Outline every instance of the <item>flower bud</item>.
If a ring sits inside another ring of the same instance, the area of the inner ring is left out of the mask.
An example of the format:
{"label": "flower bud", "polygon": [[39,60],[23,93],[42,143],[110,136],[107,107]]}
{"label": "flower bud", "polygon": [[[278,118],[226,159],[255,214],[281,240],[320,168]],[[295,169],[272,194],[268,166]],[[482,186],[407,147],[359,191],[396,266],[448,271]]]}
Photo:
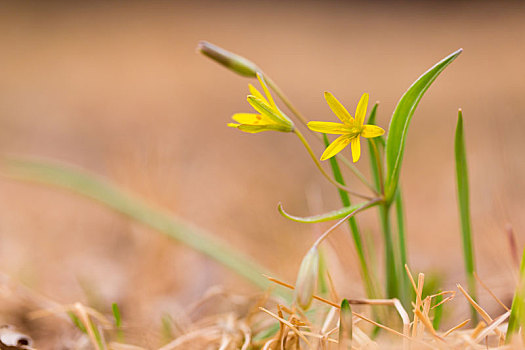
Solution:
{"label": "flower bud", "polygon": [[308,252],[303,259],[297,277],[295,288],[294,299],[298,306],[305,310],[308,309],[312,301],[314,293],[316,289],[319,270],[319,253],[316,245],[314,245]]}
{"label": "flower bud", "polygon": [[344,299],[341,304],[340,314],[339,331],[339,350],[346,350],[352,348],[352,337],[353,317],[351,307],[348,300]]}
{"label": "flower bud", "polygon": [[212,59],[226,67],[231,70],[243,76],[252,77],[256,77],[256,75],[260,70],[254,63],[243,57],[235,54],[215,45],[205,41],[200,41],[197,47],[197,50],[206,56]]}

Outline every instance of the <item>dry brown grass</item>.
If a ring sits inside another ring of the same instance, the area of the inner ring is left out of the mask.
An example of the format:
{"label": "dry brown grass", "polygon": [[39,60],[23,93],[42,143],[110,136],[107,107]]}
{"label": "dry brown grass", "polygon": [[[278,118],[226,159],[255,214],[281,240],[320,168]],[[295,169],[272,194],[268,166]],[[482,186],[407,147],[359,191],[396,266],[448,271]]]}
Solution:
{"label": "dry brown grass", "polygon": [[[273,296],[271,291],[251,296],[234,294],[218,287],[209,290],[206,294],[169,320],[169,334],[164,334],[164,345],[158,346],[151,344],[139,346],[126,343],[138,336],[126,321],[120,330],[122,334],[121,339],[116,336],[117,331],[110,317],[80,303],[61,305],[13,282],[4,275],[1,286],[5,297],[10,297],[26,306],[24,315],[28,329],[33,328],[35,321],[44,319],[56,326],[57,322],[63,323],[61,330],[64,343],[69,349],[100,349],[127,350],[156,349],[160,350],[195,349],[245,350],[252,349],[290,350],[309,349],[343,349],[338,345],[340,328],[339,312],[340,300],[334,286],[330,283],[329,297],[313,296],[316,301],[308,315],[304,311]],[[469,318],[444,331],[437,331],[433,329],[431,309],[442,305],[447,308],[456,295],[456,291],[445,291],[434,295],[422,296],[425,275],[420,273],[416,283],[407,266],[406,269],[416,294],[412,320],[398,299],[347,299],[353,308],[362,308],[360,312],[353,311],[352,326],[352,335],[346,346],[356,350],[373,349],[523,349],[524,345],[522,336],[515,336],[511,344],[505,345],[506,322],[510,313],[507,306],[494,296],[503,309],[502,313],[493,318],[458,284],[458,289],[483,318],[477,325],[465,328],[469,323]],[[389,311],[385,313],[390,318],[387,325],[375,322],[370,314],[372,307],[382,307]],[[3,343],[5,334],[0,331],[0,349],[38,349],[28,346],[7,346]],[[72,312],[87,331],[83,333],[73,325],[69,316]],[[293,290],[294,286],[268,276],[275,284]],[[277,324],[279,328],[261,339],[260,334],[265,333]],[[374,326],[382,330],[377,338],[372,336]],[[101,333],[101,346],[93,331],[94,327]],[[432,303],[437,295],[447,296],[439,303]],[[486,288],[483,282],[478,278],[479,283]]]}

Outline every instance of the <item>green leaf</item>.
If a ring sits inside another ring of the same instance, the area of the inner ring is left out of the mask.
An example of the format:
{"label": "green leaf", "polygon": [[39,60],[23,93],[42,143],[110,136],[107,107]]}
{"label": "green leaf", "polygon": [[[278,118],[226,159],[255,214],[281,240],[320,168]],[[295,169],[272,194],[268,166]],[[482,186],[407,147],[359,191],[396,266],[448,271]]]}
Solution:
{"label": "green leaf", "polygon": [[[384,181],[382,169],[383,165],[381,159],[379,146],[382,145],[383,148],[385,143],[384,136],[380,136],[373,138],[368,138],[367,141],[369,152],[370,163],[371,173],[374,183],[375,189],[378,193],[381,193],[382,187],[381,183]],[[369,117],[367,124],[372,125],[376,125],[375,121],[377,113],[378,104],[376,103],[373,107]]]}
{"label": "green leaf", "polygon": [[[231,247],[223,241],[204,230],[182,220],[166,210],[153,206],[140,198],[130,194],[100,177],[79,168],[61,163],[40,159],[28,159],[3,157],[0,161],[0,173],[5,177],[13,179],[34,182],[66,189],[96,201],[142,224],[168,236],[189,247],[215,260],[261,288],[266,289],[271,285],[263,275],[270,273],[245,255]],[[282,294],[282,289],[276,289],[277,293]]]}
{"label": "green leaf", "polygon": [[164,345],[168,343],[174,339],[175,337],[173,329],[174,327],[173,323],[175,323],[170,315],[166,313],[161,318],[161,328],[162,342]]}
{"label": "green leaf", "polygon": [[353,316],[352,309],[348,300],[343,298],[340,309],[339,335],[338,341],[339,345],[338,349],[343,350],[352,349],[353,327]]}
{"label": "green leaf", "polygon": [[[464,135],[462,111],[459,109],[455,138],[455,154],[456,172],[457,190],[459,214],[461,223],[461,230],[463,246],[464,263],[466,272],[469,292],[470,296],[476,301],[476,281],[474,275],[475,267],[470,218],[469,191],[468,171],[467,166],[465,139]],[[472,319],[475,324],[477,318],[477,313],[475,309],[471,307]]]}
{"label": "green leaf", "polygon": [[423,95],[438,76],[463,50],[460,49],[446,57],[417,79],[405,93],[399,101],[391,119],[386,144],[386,178],[385,195],[387,202],[392,202],[396,191],[403,157],[407,132],[410,121],[419,102]]}
{"label": "green leaf", "polygon": [[378,202],[366,202],[346,207],[323,214],[306,217],[302,217],[296,216],[289,214],[282,208],[282,204],[279,202],[278,209],[279,213],[283,216],[293,221],[304,223],[316,223],[329,221],[343,218],[355,211],[367,207],[371,207],[378,204]]}
{"label": "green leaf", "polygon": [[74,312],[70,311],[67,312],[67,313],[74,325],[82,332],[86,334],[87,334],[87,330],[86,329],[78,317]]}
{"label": "green leaf", "polygon": [[525,311],[525,250],[524,248],[520,268],[520,273],[518,285],[515,292],[512,303],[510,316],[509,318],[505,342],[508,344],[511,341],[513,334],[517,332],[519,328],[524,326],[525,320],[524,309]]}
{"label": "green leaf", "polygon": [[280,328],[280,323],[276,322],[277,323],[273,323],[269,326],[258,333],[254,335],[253,340],[255,342],[261,342],[266,340],[276,335]]}
{"label": "green leaf", "polygon": [[434,307],[434,316],[432,324],[434,329],[437,331],[439,329],[442,317],[443,311],[443,304],[439,305],[438,304],[443,301],[443,295],[439,293],[441,293],[441,290],[439,290],[437,295],[434,300],[434,304],[439,306]]}
{"label": "green leaf", "polygon": [[112,310],[115,322],[115,326],[118,328],[120,328],[122,324],[121,316],[119,308],[117,303],[113,303],[112,306]]}
{"label": "green leaf", "polygon": [[[366,124],[371,125],[377,125],[376,122],[377,111],[378,107],[378,103],[376,102],[373,107],[368,118],[368,120]],[[385,144],[385,137],[386,136],[382,135],[377,137],[367,139],[368,141],[375,140],[384,148]]]}
{"label": "green leaf", "polygon": [[122,320],[120,310],[117,303],[112,303],[112,311],[114,318],[116,331],[116,335],[117,339],[119,342],[123,342],[124,338],[124,336],[122,328]]}
{"label": "green leaf", "polygon": [[97,326],[94,322],[89,319],[89,324],[94,336],[99,350],[105,350],[106,348],[101,334],[98,327]]}

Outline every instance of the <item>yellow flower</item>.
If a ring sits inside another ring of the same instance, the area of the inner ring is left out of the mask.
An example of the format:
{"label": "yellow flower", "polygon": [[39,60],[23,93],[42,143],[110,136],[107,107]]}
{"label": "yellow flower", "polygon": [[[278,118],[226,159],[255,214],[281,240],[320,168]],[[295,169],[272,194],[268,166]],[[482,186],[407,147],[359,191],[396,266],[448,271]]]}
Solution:
{"label": "yellow flower", "polygon": [[366,93],[363,94],[357,106],[354,119],[340,102],[329,92],[325,92],[325,98],[329,106],[336,115],[343,123],[312,121],[307,124],[310,129],[314,131],[330,134],[337,134],[341,135],[329,145],[321,156],[321,160],[329,159],[344,149],[347,145],[351,144],[352,156],[354,162],[358,161],[360,157],[360,137],[371,138],[383,135],[385,131],[380,127],[373,125],[364,125],[364,121],[368,103],[369,95]]}
{"label": "yellow flower", "polygon": [[290,132],[294,130],[294,126],[291,120],[279,110],[270,94],[263,77],[257,73],[257,77],[264,91],[266,99],[253,85],[249,84],[250,93],[252,93],[246,97],[250,105],[260,114],[252,113],[238,113],[233,115],[232,118],[236,123],[229,123],[228,126],[233,127],[245,132],[252,133],[256,133],[268,130],[274,130],[284,132]]}

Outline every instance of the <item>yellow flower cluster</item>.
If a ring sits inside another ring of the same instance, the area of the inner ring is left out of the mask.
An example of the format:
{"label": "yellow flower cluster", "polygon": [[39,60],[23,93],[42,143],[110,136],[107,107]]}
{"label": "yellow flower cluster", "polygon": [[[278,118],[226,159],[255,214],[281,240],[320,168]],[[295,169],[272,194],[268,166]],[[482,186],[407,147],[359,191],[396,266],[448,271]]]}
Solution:
{"label": "yellow flower cluster", "polygon": [[[373,125],[365,125],[364,121],[366,114],[369,96],[366,92],[363,94],[357,106],[354,119],[341,103],[330,92],[325,92],[325,98],[329,106],[342,123],[311,121],[307,125],[311,130],[327,134],[335,134],[342,135],[337,138],[329,145],[321,156],[321,160],[325,160],[334,156],[346,147],[351,144],[352,156],[354,162],[358,161],[361,153],[360,146],[360,137],[371,138],[383,135],[385,131],[380,127]],[[276,105],[261,74],[257,73],[257,78],[264,91],[265,96],[251,84],[249,85],[250,95],[246,98],[250,104],[258,113],[238,113],[233,115],[232,118],[236,123],[229,123],[228,126],[233,127],[245,132],[254,133],[270,130],[285,132],[290,132],[294,131],[294,124]]]}

